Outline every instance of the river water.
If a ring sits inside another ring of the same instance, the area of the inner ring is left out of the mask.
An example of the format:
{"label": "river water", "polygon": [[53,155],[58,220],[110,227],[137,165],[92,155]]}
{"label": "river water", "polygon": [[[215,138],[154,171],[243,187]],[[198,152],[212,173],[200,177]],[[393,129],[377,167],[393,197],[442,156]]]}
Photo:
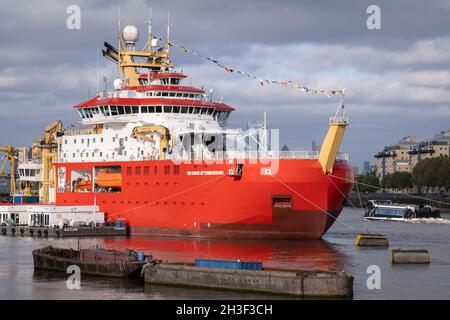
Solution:
{"label": "river water", "polygon": [[[97,245],[111,249],[132,249],[152,254],[156,258],[170,261],[191,262],[196,258],[238,259],[242,261],[262,261],[264,266],[270,268],[298,269],[343,270],[354,276],[354,299],[450,299],[450,224],[430,223],[380,222],[362,222],[359,210],[346,208],[338,219],[322,240],[308,241],[252,241],[206,240],[142,237],[118,237],[50,239],[35,239],[28,237],[0,236],[0,299],[253,299],[278,298],[267,295],[149,285],[144,285],[138,280],[127,280],[82,276],[80,290],[69,290],[66,286],[67,275],[63,273],[34,272],[31,250],[47,245],[77,248],[87,248]],[[413,249],[428,249],[431,257],[431,265],[390,265],[389,254],[392,248]],[[355,234],[366,231],[386,234],[390,241],[390,249],[361,249],[354,246]],[[381,274],[381,289],[368,289],[367,284],[368,275],[367,268],[372,265],[379,266]],[[445,219],[450,219],[450,215],[443,215]]]}

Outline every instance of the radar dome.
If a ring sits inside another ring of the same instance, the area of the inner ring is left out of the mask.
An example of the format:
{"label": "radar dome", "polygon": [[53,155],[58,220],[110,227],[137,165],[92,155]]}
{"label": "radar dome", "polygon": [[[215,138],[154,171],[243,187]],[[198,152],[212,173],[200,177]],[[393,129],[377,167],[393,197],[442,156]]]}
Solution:
{"label": "radar dome", "polygon": [[126,26],[125,26],[122,33],[123,39],[127,44],[131,44],[136,42],[137,41],[139,36],[139,32],[136,26],[130,25]]}

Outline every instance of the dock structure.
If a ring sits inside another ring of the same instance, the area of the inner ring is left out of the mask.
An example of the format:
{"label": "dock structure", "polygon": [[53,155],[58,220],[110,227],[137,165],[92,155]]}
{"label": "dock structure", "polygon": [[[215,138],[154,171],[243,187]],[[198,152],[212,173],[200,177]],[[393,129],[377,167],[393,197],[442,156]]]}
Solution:
{"label": "dock structure", "polygon": [[377,234],[358,234],[355,238],[355,246],[360,247],[388,247],[389,243],[388,239],[385,235]]}
{"label": "dock structure", "polygon": [[124,227],[118,228],[114,226],[109,226],[101,225],[103,226],[91,227],[88,226],[84,227],[62,229],[50,227],[30,226],[0,226],[0,234],[6,236],[20,236],[43,237],[50,237],[57,238],[70,237],[101,236],[124,236],[128,235],[128,228]]}
{"label": "dock structure", "polygon": [[99,210],[98,206],[62,206],[38,204],[12,204],[0,206],[0,235],[22,236],[43,237],[67,237],[100,236],[128,235],[128,227],[123,223],[119,226],[115,224],[108,225],[105,221],[105,214]]}
{"label": "dock structure", "polygon": [[197,267],[192,264],[168,263],[161,263],[163,264],[147,265],[143,270],[146,283],[154,284],[197,287],[265,293],[275,294],[290,295],[306,298],[311,297],[322,297],[339,298],[352,297],[353,293],[353,277],[343,272],[315,271],[251,270],[217,268]]}
{"label": "dock structure", "polygon": [[427,249],[415,249],[409,250],[399,249],[391,250],[391,254],[390,259],[392,264],[430,264],[430,257]]}

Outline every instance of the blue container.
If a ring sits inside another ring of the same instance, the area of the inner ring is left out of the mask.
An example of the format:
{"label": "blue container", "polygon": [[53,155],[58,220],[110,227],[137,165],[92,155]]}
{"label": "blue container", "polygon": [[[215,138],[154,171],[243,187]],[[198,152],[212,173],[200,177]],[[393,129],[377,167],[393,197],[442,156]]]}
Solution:
{"label": "blue container", "polygon": [[195,266],[199,267],[212,268],[234,269],[247,270],[262,270],[262,263],[258,262],[244,262],[236,261],[222,260],[200,259],[196,259],[195,262]]}
{"label": "blue container", "polygon": [[137,256],[138,261],[144,261],[145,257],[144,253],[143,252],[139,252],[138,251]]}
{"label": "blue container", "polygon": [[13,196],[13,203],[22,203],[23,201],[23,196],[21,195],[17,196]]}

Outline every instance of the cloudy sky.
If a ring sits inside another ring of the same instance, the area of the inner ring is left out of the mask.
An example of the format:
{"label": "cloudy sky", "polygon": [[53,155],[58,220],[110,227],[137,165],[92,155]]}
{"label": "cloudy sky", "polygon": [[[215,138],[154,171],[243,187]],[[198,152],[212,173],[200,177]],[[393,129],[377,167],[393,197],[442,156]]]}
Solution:
{"label": "cloudy sky", "polygon": [[[450,126],[450,1],[414,1],[410,0],[394,1],[339,0],[334,1],[216,0],[193,1],[179,0],[88,1],[72,0],[0,1],[0,145],[11,144],[16,146],[29,145],[32,139],[41,133],[46,125],[57,118],[63,120],[66,126],[77,124],[78,118],[72,106],[85,100],[104,85],[97,80],[106,74],[110,86],[116,72],[113,64],[101,56],[103,40],[116,44],[118,7],[124,23],[137,25],[143,33],[152,7],[156,33],[163,35],[168,12],[170,12],[172,40],[238,69],[251,72],[259,77],[283,81],[296,81],[311,87],[345,87],[347,109],[351,124],[345,135],[342,151],[350,153],[353,164],[361,167],[364,160],[373,160],[373,156],[383,145],[391,143],[406,135],[415,135],[420,139],[428,138]],[[281,142],[291,147],[310,149],[312,139],[321,142],[326,132],[329,118],[338,106],[338,97],[307,96],[299,90],[271,85],[261,87],[259,82],[228,73],[197,58],[179,52],[173,49],[172,60],[177,70],[181,69],[190,76],[190,83],[197,87],[214,88],[216,97],[223,97],[225,102],[238,108],[231,118],[231,127],[244,127],[247,121],[259,119],[263,110],[267,111],[269,127],[281,129]],[[381,30],[368,30],[366,7],[376,3],[381,9]],[[74,4],[81,8],[81,30],[66,29],[67,7]]]}

